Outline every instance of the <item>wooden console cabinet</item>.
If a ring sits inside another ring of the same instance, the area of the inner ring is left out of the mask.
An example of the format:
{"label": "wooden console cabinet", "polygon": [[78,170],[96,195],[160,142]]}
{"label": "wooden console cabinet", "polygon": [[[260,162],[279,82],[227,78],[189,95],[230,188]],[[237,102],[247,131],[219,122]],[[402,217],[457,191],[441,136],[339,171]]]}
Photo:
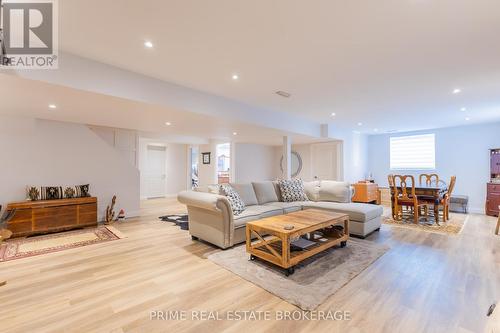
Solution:
{"label": "wooden console cabinet", "polygon": [[79,198],[54,200],[26,201],[7,204],[7,211],[16,210],[13,218],[8,222],[6,228],[13,232],[12,237],[19,237],[53,232],[91,226],[97,226],[97,198],[93,197]]}
{"label": "wooden console cabinet", "polygon": [[354,188],[354,195],[352,199],[353,202],[366,203],[375,203],[380,204],[380,194],[379,190],[378,185],[373,183],[367,182],[359,182],[352,185]]}
{"label": "wooden console cabinet", "polygon": [[499,216],[500,196],[500,149],[490,149],[490,170],[491,182],[487,184],[486,212],[487,215],[494,216]]}

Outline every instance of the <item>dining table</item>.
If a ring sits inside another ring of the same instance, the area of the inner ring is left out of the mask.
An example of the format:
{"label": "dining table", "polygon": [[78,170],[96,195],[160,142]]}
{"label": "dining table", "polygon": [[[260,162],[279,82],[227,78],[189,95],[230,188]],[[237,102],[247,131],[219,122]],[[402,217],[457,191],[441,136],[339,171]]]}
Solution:
{"label": "dining table", "polygon": [[[424,198],[434,201],[434,211],[435,221],[439,226],[439,205],[444,196],[448,189],[447,183],[438,182],[440,183],[420,184],[415,184],[415,193],[417,197]],[[391,188],[391,200],[392,216],[396,215],[395,214],[394,208],[394,194]],[[397,185],[398,191],[401,191],[401,186]]]}

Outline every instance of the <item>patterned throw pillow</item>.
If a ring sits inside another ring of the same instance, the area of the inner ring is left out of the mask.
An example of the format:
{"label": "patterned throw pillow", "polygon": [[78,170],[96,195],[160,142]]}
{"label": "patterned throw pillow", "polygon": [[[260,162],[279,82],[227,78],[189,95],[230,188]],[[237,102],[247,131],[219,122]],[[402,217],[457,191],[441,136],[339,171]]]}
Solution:
{"label": "patterned throw pillow", "polygon": [[40,199],[40,191],[38,187],[34,186],[28,186],[27,189],[27,196],[30,200],[35,201]]}
{"label": "patterned throw pillow", "polygon": [[84,185],[79,185],[75,186],[76,192],[76,197],[90,197],[90,185],[88,184]]}
{"label": "patterned throw pillow", "polygon": [[73,198],[74,198],[76,193],[75,188],[71,187],[66,187],[64,191],[64,197],[68,199]]}
{"label": "patterned throw pillow", "polygon": [[223,184],[220,188],[222,194],[226,196],[231,206],[232,211],[235,216],[241,214],[245,209],[245,205],[238,193],[229,185],[227,184]]}
{"label": "patterned throw pillow", "polygon": [[63,192],[62,187],[50,186],[46,186],[48,187],[41,187],[41,199],[44,200],[51,200],[62,199],[63,197]]}
{"label": "patterned throw pillow", "polygon": [[301,179],[293,179],[291,180],[279,180],[278,182],[280,189],[283,203],[284,202],[308,201],[308,197],[305,193],[304,185]]}

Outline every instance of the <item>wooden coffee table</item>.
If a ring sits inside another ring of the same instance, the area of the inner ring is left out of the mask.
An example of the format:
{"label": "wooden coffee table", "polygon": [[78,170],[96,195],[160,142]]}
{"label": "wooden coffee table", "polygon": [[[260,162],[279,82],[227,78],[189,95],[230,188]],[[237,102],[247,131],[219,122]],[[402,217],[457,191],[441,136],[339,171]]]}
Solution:
{"label": "wooden coffee table", "polygon": [[[294,266],[300,262],[316,254],[336,245],[345,247],[349,236],[349,219],[348,215],[316,209],[309,209],[282,215],[270,217],[246,223],[246,250],[250,255],[250,259],[253,260],[257,257],[264,260],[286,269],[286,276],[294,273]],[[307,249],[304,250],[292,251],[290,247],[291,242],[306,234],[310,235],[316,231],[337,224],[343,224],[344,230],[344,235],[340,237],[326,236],[317,239],[307,238],[316,243]],[[293,230],[286,230],[285,226],[293,225]],[[255,241],[251,240],[256,237]]]}

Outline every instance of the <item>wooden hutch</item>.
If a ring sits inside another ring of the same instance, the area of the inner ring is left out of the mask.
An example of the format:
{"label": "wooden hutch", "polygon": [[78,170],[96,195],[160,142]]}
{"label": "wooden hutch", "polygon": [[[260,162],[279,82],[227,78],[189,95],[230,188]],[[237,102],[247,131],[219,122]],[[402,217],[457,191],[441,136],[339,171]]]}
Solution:
{"label": "wooden hutch", "polygon": [[500,148],[496,149],[490,149],[490,181],[487,185],[486,212],[486,214],[492,216],[499,216],[500,196]]}

